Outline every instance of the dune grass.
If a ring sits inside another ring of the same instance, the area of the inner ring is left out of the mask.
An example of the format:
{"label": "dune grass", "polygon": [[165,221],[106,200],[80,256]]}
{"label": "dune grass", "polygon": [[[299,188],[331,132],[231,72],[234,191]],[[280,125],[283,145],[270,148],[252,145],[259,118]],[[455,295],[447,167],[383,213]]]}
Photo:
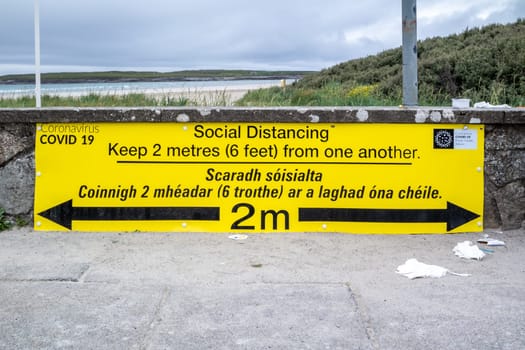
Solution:
{"label": "dune grass", "polygon": [[364,85],[351,87],[335,82],[324,84],[321,88],[299,88],[291,86],[285,88],[275,87],[250,91],[241,99],[236,104],[240,106],[390,106],[399,105],[398,101],[394,99],[380,95],[375,85]]}
{"label": "dune grass", "polygon": [[[234,103],[230,94],[225,90],[220,90],[212,92],[200,92],[196,90],[185,93],[177,94],[164,93],[153,95],[140,93],[118,94],[101,94],[91,93],[87,95],[79,96],[70,96],[66,97],[58,96],[43,95],[41,99],[42,107],[134,107],[141,106],[168,107],[191,106],[228,106]],[[0,108],[31,108],[36,106],[35,96],[22,96],[24,97],[4,98],[0,98]]]}

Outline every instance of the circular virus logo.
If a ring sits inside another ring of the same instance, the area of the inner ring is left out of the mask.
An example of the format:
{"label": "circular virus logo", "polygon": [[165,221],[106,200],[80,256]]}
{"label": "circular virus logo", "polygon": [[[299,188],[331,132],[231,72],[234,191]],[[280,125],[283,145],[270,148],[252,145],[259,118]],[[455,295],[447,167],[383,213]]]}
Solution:
{"label": "circular virus logo", "polygon": [[453,146],[453,130],[445,129],[438,129],[440,130],[435,130],[434,135],[434,147],[437,148],[452,148]]}

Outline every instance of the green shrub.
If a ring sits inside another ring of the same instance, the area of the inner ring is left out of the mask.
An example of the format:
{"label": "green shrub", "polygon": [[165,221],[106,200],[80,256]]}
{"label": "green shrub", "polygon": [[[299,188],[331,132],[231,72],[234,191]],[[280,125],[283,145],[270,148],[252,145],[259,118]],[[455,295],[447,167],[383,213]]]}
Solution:
{"label": "green shrub", "polygon": [[5,215],[5,211],[4,209],[0,207],[0,231],[3,231],[11,228],[12,227],[12,223],[9,221]]}

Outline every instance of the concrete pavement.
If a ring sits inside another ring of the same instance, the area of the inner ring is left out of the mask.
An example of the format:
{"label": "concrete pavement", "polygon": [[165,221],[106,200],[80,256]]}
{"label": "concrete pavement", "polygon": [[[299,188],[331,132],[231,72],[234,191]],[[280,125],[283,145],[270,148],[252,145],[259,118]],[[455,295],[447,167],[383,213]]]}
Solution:
{"label": "concrete pavement", "polygon": [[[231,240],[227,234],[173,233],[39,233],[26,228],[0,232],[0,349],[525,349],[525,234],[524,230],[446,235],[351,235],[319,233],[249,235],[246,240]],[[410,280],[395,273],[396,268],[410,258],[441,266],[460,273],[470,273],[470,277],[446,276],[442,278]],[[494,252],[480,261],[459,259],[451,251],[458,242],[480,239],[484,234],[505,241],[506,247],[490,247]]]}

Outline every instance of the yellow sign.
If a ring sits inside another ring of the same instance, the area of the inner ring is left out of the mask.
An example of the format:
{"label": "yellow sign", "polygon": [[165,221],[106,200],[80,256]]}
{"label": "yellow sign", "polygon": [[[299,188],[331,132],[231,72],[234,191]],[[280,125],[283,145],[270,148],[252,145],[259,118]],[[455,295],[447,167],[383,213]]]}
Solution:
{"label": "yellow sign", "polygon": [[36,146],[35,224],[37,230],[114,231],[271,232],[416,233],[482,231],[484,127],[480,125],[428,124],[225,123],[139,123],[51,124],[37,125]]}

